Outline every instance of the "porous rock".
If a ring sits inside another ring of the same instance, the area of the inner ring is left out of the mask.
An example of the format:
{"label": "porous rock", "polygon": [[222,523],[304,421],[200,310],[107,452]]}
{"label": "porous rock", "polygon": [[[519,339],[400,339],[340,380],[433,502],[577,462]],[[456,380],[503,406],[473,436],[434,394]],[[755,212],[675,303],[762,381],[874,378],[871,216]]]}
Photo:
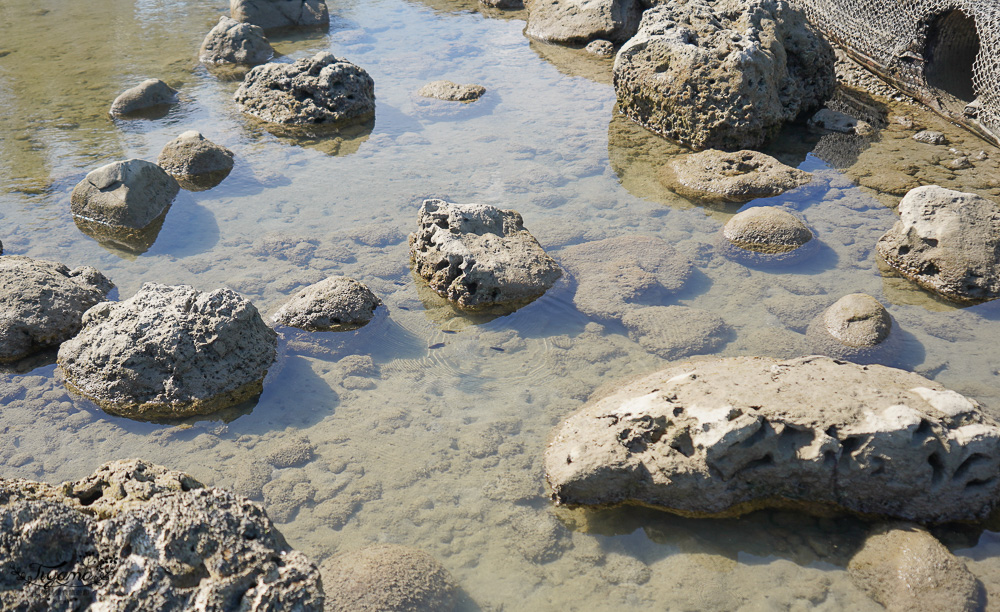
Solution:
{"label": "porous rock", "polygon": [[348,331],[362,327],[370,321],[381,302],[363,283],[347,277],[333,276],[300,290],[273,315],[273,322],[309,331]]}
{"label": "porous rock", "polygon": [[724,238],[734,246],[742,250],[769,255],[778,255],[785,254],[800,248],[814,239],[812,233],[800,219],[783,208],[770,206],[760,206],[746,209],[735,215],[727,222],[723,229]]}
{"label": "porous rock", "polygon": [[254,65],[266,62],[273,57],[274,51],[264,34],[263,29],[259,26],[241,22],[226,16],[221,16],[217,25],[208,34],[200,47],[200,61],[212,64],[237,64]]}
{"label": "porous rock", "polygon": [[462,308],[473,309],[498,305],[516,305],[528,302],[542,295],[561,275],[561,269],[546,253],[524,226],[521,216],[515,211],[482,204],[458,204],[430,198],[422,203],[418,217],[418,230],[409,236],[410,253],[416,274],[428,281],[429,286],[439,294]]}
{"label": "porous rock", "polygon": [[641,308],[630,311],[621,319],[631,338],[647,350],[665,359],[672,360],[691,355],[711,353],[724,343],[729,329],[723,320],[715,314],[700,309],[683,306],[672,305]]}
{"label": "porous rock", "polygon": [[715,148],[725,150],[754,149],[774,135],[784,122],[791,120],[802,112],[819,106],[832,95],[835,86],[834,55],[829,45],[811,30],[803,16],[779,0],[719,0],[695,0],[660,4],[644,12],[638,33],[621,48],[615,60],[614,80],[619,106],[632,120],[665,137],[696,149]]}
{"label": "porous rock", "polygon": [[744,150],[729,153],[712,149],[676,158],[665,164],[661,181],[670,189],[683,196],[699,200],[734,202],[745,202],[757,198],[773,197],[811,181],[811,174],[785,165],[772,157],[755,151]]}
{"label": "porous rock", "polygon": [[895,341],[896,335],[892,333],[894,324],[891,316],[878,300],[866,294],[858,293],[845,296],[829,307],[810,324],[807,334],[815,352],[836,358],[845,359],[858,363],[871,363],[881,359],[882,354],[888,355],[897,343],[889,341],[891,336]]}
{"label": "porous rock", "polygon": [[261,392],[263,379],[276,356],[276,334],[265,324],[256,308],[248,301],[227,288],[205,293],[184,285],[176,286],[147,283],[133,297],[118,303],[104,302],[85,312],[82,331],[59,349],[58,360],[67,386],[91,399],[111,414],[143,419],[169,418],[209,413],[246,400]]}
{"label": "porous rock", "polygon": [[92,171],[74,187],[71,197],[71,211],[74,216],[111,227],[139,230],[150,225],[167,210],[180,189],[177,181],[155,164],[137,158],[105,165]]}
{"label": "porous rock", "polygon": [[233,168],[233,152],[206,139],[196,130],[188,130],[165,145],[158,157],[158,165],[175,178],[182,187],[191,190],[200,190],[213,187],[226,177]]}
{"label": "porous rock", "polygon": [[109,112],[113,116],[125,116],[145,110],[177,103],[177,91],[158,79],[148,79],[140,84],[123,92],[113,102]]}
{"label": "porous rock", "polygon": [[931,185],[916,188],[907,193],[898,206],[899,220],[878,241],[877,250],[886,263],[905,277],[921,286],[950,300],[961,303],[976,303],[1000,298],[1000,206],[976,194],[958,192]]}
{"label": "porous rock", "polygon": [[592,41],[586,45],[585,49],[587,52],[600,57],[613,57],[615,54],[614,46],[612,42],[607,40],[600,39]]}
{"label": "porous rock", "polygon": [[625,385],[591,402],[556,428],[545,455],[546,476],[557,504],[601,505],[631,502],[694,516],[732,516],[763,507],[811,507],[835,505],[853,512],[927,522],[983,519],[996,504],[1000,480],[1000,426],[974,402],[919,375],[878,365],[864,366],[819,356],[782,361],[760,357],[740,357],[678,363]]}
{"label": "porous rock", "polygon": [[80,330],[83,313],[92,306],[104,300],[107,293],[114,287],[113,283],[92,267],[81,267],[71,270],[63,264],[21,256],[9,255],[0,258],[0,363],[12,362],[49,347],[53,347],[70,338]]}
{"label": "porous rock", "polygon": [[279,469],[300,466],[313,460],[315,447],[305,436],[274,443],[268,450],[265,458],[267,462]]}
{"label": "porous rock", "polygon": [[328,52],[320,52],[312,57],[298,60],[292,64],[270,63],[255,67],[246,76],[233,97],[241,111],[269,123],[297,126],[327,125],[333,127],[354,123],[362,123],[374,117],[375,109],[374,82],[365,70]]}
{"label": "porous rock", "polygon": [[466,102],[472,102],[477,100],[485,93],[486,89],[480,85],[474,84],[457,84],[453,82],[445,80],[439,80],[426,84],[418,90],[418,95],[425,97],[449,101]]}
{"label": "porous rock", "polygon": [[230,10],[232,18],[237,21],[249,23],[266,29],[297,27],[324,27],[329,25],[329,12],[325,0],[230,0]]}
{"label": "porous rock", "polygon": [[644,6],[637,0],[525,0],[525,7],[528,11],[528,16],[525,34],[534,39],[546,42],[562,44],[585,44],[596,39],[603,39],[621,43],[631,37],[637,31]]}
{"label": "porous rock", "polygon": [[941,132],[930,130],[924,130],[919,132],[912,137],[915,141],[927,144],[936,145],[940,145],[947,144],[948,141],[946,136]]}

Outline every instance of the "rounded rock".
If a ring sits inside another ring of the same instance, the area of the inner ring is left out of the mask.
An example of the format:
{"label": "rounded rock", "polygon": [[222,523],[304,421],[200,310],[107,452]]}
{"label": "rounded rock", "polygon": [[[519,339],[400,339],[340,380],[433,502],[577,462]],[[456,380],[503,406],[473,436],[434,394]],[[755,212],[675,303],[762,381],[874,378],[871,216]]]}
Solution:
{"label": "rounded rock", "polygon": [[613,57],[615,54],[614,45],[610,40],[599,39],[589,42],[584,49],[589,53],[601,57]]}
{"label": "rounded rock", "polygon": [[866,294],[858,293],[844,296],[828,308],[809,325],[806,334],[815,352],[821,354],[862,364],[883,362],[895,356],[899,348],[899,338],[892,332],[894,324],[891,316],[877,299]]}
{"label": "rounded rock", "polygon": [[584,44],[596,39],[605,39],[621,43],[627,40],[636,32],[645,5],[637,0],[587,0],[583,2],[576,0],[524,0],[528,14],[525,35],[536,40],[550,43],[575,45]]}
{"label": "rounded rock", "polygon": [[799,218],[782,208],[770,206],[761,206],[747,209],[733,216],[723,228],[723,235],[731,244],[740,249],[766,255],[782,255],[798,249],[813,240],[813,234]]}
{"label": "rounded rock", "polygon": [[237,21],[249,23],[265,29],[300,27],[306,28],[313,27],[325,27],[329,25],[329,12],[325,0],[230,0],[230,12],[233,19]]}
{"label": "rounded rock", "polygon": [[143,111],[177,103],[177,91],[158,79],[148,79],[137,86],[129,89],[118,96],[113,102],[110,109],[110,114],[117,117],[124,116]]}
{"label": "rounded rock", "polygon": [[434,98],[447,101],[465,102],[466,103],[478,100],[486,91],[485,87],[475,84],[457,84],[453,82],[445,80],[438,80],[425,85],[418,90],[417,94],[423,97]]}
{"label": "rounded rock", "polygon": [[208,34],[201,45],[199,61],[212,64],[236,64],[253,65],[267,62],[274,56],[274,52],[261,27],[241,22],[225,16],[221,16],[218,23]]}
{"label": "rounded rock", "polygon": [[193,130],[183,133],[175,139],[167,143],[160,153],[157,161],[158,165],[177,180],[180,186],[191,191],[199,191],[213,187],[223,180],[233,168],[233,152],[204,138],[202,134]]}
{"label": "rounded rock", "polygon": [[310,331],[348,331],[362,327],[370,321],[381,302],[365,285],[354,279],[338,276],[334,276],[309,286],[301,290],[278,310],[272,318],[275,323]]}
{"label": "rounded rock", "polygon": [[744,150],[730,153],[712,149],[674,159],[666,165],[661,179],[665,186],[683,196],[698,200],[718,201],[740,203],[756,199],[776,196],[807,183],[812,179],[811,174],[788,166],[765,154],[754,151]]}
{"label": "rounded rock", "polygon": [[137,158],[105,165],[92,171],[74,187],[71,197],[71,213],[92,223],[97,223],[116,228],[143,229],[165,213],[180,189],[177,181],[155,164]]}

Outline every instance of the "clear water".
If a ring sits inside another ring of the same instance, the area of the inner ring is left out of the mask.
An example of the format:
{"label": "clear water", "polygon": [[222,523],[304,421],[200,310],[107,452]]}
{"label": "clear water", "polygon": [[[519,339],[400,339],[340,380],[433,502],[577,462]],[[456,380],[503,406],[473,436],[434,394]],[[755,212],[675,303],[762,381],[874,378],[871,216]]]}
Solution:
{"label": "clear water", "polygon": [[[305,435],[316,448],[316,458],[302,467],[273,470],[262,501],[292,544],[317,560],[373,542],[393,542],[421,547],[444,562],[479,609],[862,610],[879,608],[850,584],[843,567],[865,526],[857,520],[765,512],[738,520],[694,521],[647,510],[567,511],[551,507],[544,490],[541,460],[551,427],[581,406],[596,388],[662,365],[614,324],[594,322],[574,309],[569,279],[513,315],[484,322],[458,317],[410,275],[405,237],[425,196],[518,209],[529,229],[556,258],[564,246],[633,232],[660,236],[691,257],[699,271],[673,302],[712,310],[735,330],[719,354],[789,357],[810,353],[806,337],[785,325],[793,313],[806,320],[845,293],[867,292],[886,304],[906,338],[897,362],[979,400],[1000,417],[997,305],[955,309],[879,272],[872,247],[894,220],[891,195],[874,193],[882,168],[938,163],[895,126],[851,167],[837,171],[811,152],[816,138],[791,129],[770,152],[816,175],[811,184],[765,203],[791,206],[813,227],[823,246],[816,256],[793,267],[754,270],[714,253],[720,227],[738,208],[696,206],[660,186],[657,168],[680,150],[615,115],[609,61],[530,42],[522,34],[523,14],[481,13],[467,0],[332,2],[330,31],[271,39],[285,62],[326,49],[367,69],[376,82],[377,114],[373,130],[345,140],[294,142],[274,136],[240,115],[230,100],[237,84],[214,77],[195,59],[202,39],[227,7],[193,0],[2,0],[0,14],[0,204],[5,252],[98,267],[129,297],[145,282],[184,283],[206,291],[227,285],[249,297],[265,313],[274,311],[293,290],[337,272],[366,282],[387,304],[388,317],[354,333],[296,336],[253,409],[177,425],[139,423],[109,416],[63,389],[54,365],[0,375],[0,476],[56,481],[83,477],[104,461],[137,456],[190,473],[207,484],[239,488],[272,446]],[[108,249],[76,228],[69,211],[70,191],[88,170],[130,156],[154,161],[164,143],[191,128],[236,152],[235,171],[215,190],[180,195],[150,250],[138,255]],[[161,120],[112,122],[105,113],[117,93],[153,76],[181,89],[183,101]],[[952,526],[938,533],[996,593],[1000,587],[996,533]],[[413,98],[419,86],[436,79],[480,83],[489,93],[474,105],[441,111]],[[992,161],[934,180],[996,196],[1000,174]],[[1000,153],[914,107],[893,110],[912,114],[925,126],[948,131],[954,146],[987,150],[993,161]],[[366,372],[349,367],[349,355],[369,355],[377,368]]]}

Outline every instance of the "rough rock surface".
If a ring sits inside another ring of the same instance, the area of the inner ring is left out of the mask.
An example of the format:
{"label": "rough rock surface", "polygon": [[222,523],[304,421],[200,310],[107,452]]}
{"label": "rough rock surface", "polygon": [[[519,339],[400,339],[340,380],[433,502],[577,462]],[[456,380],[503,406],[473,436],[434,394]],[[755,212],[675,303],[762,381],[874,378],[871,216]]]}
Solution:
{"label": "rough rock surface", "polygon": [[265,29],[296,27],[326,27],[329,23],[329,12],[325,0],[230,0],[230,10],[232,18],[237,21],[249,23]]}
{"label": "rough rock surface", "polygon": [[892,335],[893,319],[880,302],[867,294],[857,293],[844,296],[828,308],[810,324],[807,334],[816,352],[832,357],[849,360],[858,363],[870,363],[880,358],[880,353],[887,353],[889,348],[895,348],[895,343],[888,342]]}
{"label": "rough rock surface", "polygon": [[691,355],[711,353],[725,342],[729,329],[723,320],[715,314],[700,309],[683,306],[672,305],[640,308],[628,312],[622,319],[623,325],[628,329],[629,337],[651,352],[665,359],[672,360]]}
{"label": "rough rock surface", "polygon": [[817,112],[814,116],[809,119],[808,125],[815,129],[846,134],[852,134],[862,136],[871,135],[873,128],[866,122],[841,112],[835,111],[828,108],[824,108]]}
{"label": "rough rock surface", "polygon": [[421,551],[402,546],[382,544],[338,555],[322,564],[323,584],[328,595],[326,603],[328,612],[417,612],[430,611],[449,612],[455,608],[458,598],[457,586],[447,570],[431,556]]}
{"label": "rough rock surface", "polygon": [[559,255],[561,263],[577,282],[574,304],[587,315],[605,319],[621,319],[628,311],[645,306],[658,305],[683,286],[692,273],[691,262],[662,239],[639,235],[625,235],[576,245],[562,249]]}
{"label": "rough rock surface", "polygon": [[261,27],[247,23],[242,23],[229,17],[221,16],[218,23],[207,35],[200,49],[200,61],[213,64],[261,64],[273,58],[274,52]]}
{"label": "rough rock surface", "polygon": [[208,413],[246,400],[261,392],[263,378],[276,356],[276,334],[264,323],[255,306],[228,288],[204,293],[187,286],[175,286],[147,283],[133,297],[118,303],[104,302],[84,313],[82,332],[59,348],[58,360],[69,387],[93,400],[109,413],[143,419],[178,417]]}
{"label": "rough rock surface", "polygon": [[960,560],[927,531],[916,525],[904,523],[880,525],[870,534],[861,550],[848,563],[848,571],[855,584],[891,612],[937,612],[946,610],[957,612],[973,612],[981,609],[981,588],[975,577]]}
{"label": "rough rock surface", "polygon": [[177,91],[159,79],[149,79],[136,86],[125,91],[114,100],[109,113],[113,116],[125,116],[151,108],[174,104],[177,102]]}
{"label": "rough rock surface", "polygon": [[929,130],[924,130],[919,132],[912,137],[915,141],[927,144],[936,145],[940,145],[947,144],[948,141],[946,136],[941,132]]}
{"label": "rough rock surface", "polygon": [[770,255],[785,254],[800,248],[813,239],[812,233],[799,218],[782,208],[770,206],[760,206],[746,209],[735,215],[727,222],[723,229],[723,235],[731,244],[740,249]]}
{"label": "rough rock surface", "polygon": [[692,199],[731,202],[746,202],[753,199],[776,196],[809,182],[812,174],[785,165],[772,157],[762,153],[746,150],[729,153],[712,149],[676,158],[665,165],[662,180],[667,187],[678,194]]}
{"label": "rough rock surface", "polygon": [[490,205],[449,203],[442,200],[431,199],[423,201],[418,218],[418,230],[409,236],[409,246],[416,273],[427,281],[436,292],[462,308],[472,309],[497,305],[513,305],[532,300],[540,296],[559,279],[562,273],[559,267],[524,227],[522,218],[516,211],[499,209]]}
{"label": "rough rock surface", "polygon": [[341,276],[334,276],[304,288],[299,291],[274,314],[273,321],[276,323],[309,331],[347,331],[359,328],[365,325],[371,320],[376,309],[382,303],[365,285],[356,280]]}
{"label": "rough rock surface", "polygon": [[600,57],[613,57],[615,53],[614,47],[612,42],[607,40],[600,39],[589,42],[585,48],[587,52]]}
{"label": "rough rock surface", "polygon": [[131,159],[105,165],[92,171],[74,187],[71,197],[71,211],[74,216],[113,227],[120,227],[139,230],[147,226],[164,213],[176,196],[180,188],[177,182],[158,165],[139,159]]}
{"label": "rough rock surface", "polygon": [[644,5],[637,0],[525,0],[525,8],[529,11],[525,34],[534,39],[546,42],[564,44],[585,44],[596,39],[604,39],[620,43],[632,37],[638,28]]}
{"label": "rough rock surface", "polygon": [[165,145],[158,157],[158,165],[175,178],[181,186],[198,190],[207,185],[202,179],[208,179],[208,185],[213,186],[226,177],[233,168],[233,152],[206,139],[197,131],[191,130],[185,132]]}
{"label": "rough rock surface", "polygon": [[524,8],[524,4],[522,0],[479,0],[479,4],[483,7],[494,9],[507,10],[519,10]]}
{"label": "rough rock surface", "polygon": [[467,102],[472,102],[478,100],[486,91],[485,87],[475,84],[457,84],[453,82],[445,80],[440,80],[429,83],[418,90],[418,95],[425,97],[434,98],[448,101]]}
{"label": "rough rock surface", "polygon": [[294,126],[327,125],[334,127],[351,123],[361,123],[374,117],[375,109],[374,82],[365,70],[343,59],[339,59],[327,52],[320,52],[312,57],[298,60],[292,64],[270,63],[251,69],[233,96],[241,111],[267,122]]}
{"label": "rough rock surface", "polygon": [[835,86],[834,55],[830,47],[808,27],[803,16],[777,0],[725,1],[692,0],[685,3],[671,3],[655,6],[644,13],[638,33],[622,47],[615,60],[614,82],[620,108],[636,122],[665,137],[697,149],[715,148],[725,150],[754,149],[774,135],[783,123],[812,108],[816,108],[832,95]]}
{"label": "rough rock surface", "polygon": [[106,295],[113,287],[113,283],[92,267],[81,267],[71,270],[63,264],[21,256],[9,255],[0,258],[0,363],[12,362],[49,347],[53,347],[70,338],[80,330],[83,313],[92,306],[104,300]]}
{"label": "rough rock surface", "polygon": [[784,361],[759,357],[741,357],[679,363],[630,383],[590,403],[556,428],[545,455],[546,474],[556,502],[573,505],[597,505],[632,502],[690,515],[734,515],[768,506],[835,505],[854,512],[928,522],[983,519],[996,504],[1000,481],[1000,427],[975,402],[915,374],[881,366],[864,366],[817,356]]}
{"label": "rough rock surface", "polygon": [[291,550],[258,504],[218,489],[206,489],[191,477],[137,460],[107,463],[89,478],[56,486],[22,480],[0,479],[0,606],[4,609],[98,609],[112,611],[134,610],[138,601],[143,609],[172,610],[200,609],[218,611],[233,609],[261,611],[278,609],[323,610],[323,596],[318,569],[300,553]]}
{"label": "rough rock surface", "polygon": [[898,207],[900,218],[878,241],[877,250],[886,263],[910,280],[950,300],[962,303],[976,303],[1000,298],[1000,206],[978,195],[953,191],[932,185],[914,188],[903,198]]}

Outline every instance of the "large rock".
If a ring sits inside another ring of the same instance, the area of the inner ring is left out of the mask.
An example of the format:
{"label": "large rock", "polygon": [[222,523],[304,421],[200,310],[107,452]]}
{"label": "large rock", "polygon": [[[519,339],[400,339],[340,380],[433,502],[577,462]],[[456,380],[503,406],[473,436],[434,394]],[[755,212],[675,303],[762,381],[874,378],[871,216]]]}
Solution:
{"label": "large rock", "polygon": [[362,327],[370,321],[381,302],[365,285],[356,280],[341,276],[333,276],[300,290],[273,315],[273,322],[309,331],[348,331]]}
{"label": "large rock", "polygon": [[900,219],[878,240],[877,249],[882,258],[899,273],[923,287],[953,301],[961,303],[976,303],[1000,298],[1000,207],[981,196],[949,190],[938,186],[924,186],[911,190],[901,201],[898,208]]}
{"label": "large rock", "polygon": [[746,209],[733,216],[723,228],[723,237],[737,250],[760,255],[762,260],[777,259],[800,249],[813,240],[813,234],[800,218],[783,208],[772,206],[759,206]]}
{"label": "large rock", "polygon": [[648,9],[643,15],[638,33],[621,48],[615,60],[614,81],[619,105],[632,120],[665,137],[697,149],[715,148],[724,150],[755,149],[776,133],[783,123],[819,105],[832,95],[835,86],[834,55],[830,47],[807,26],[804,17],[779,0],[719,0],[693,0],[683,3],[670,2]]}
{"label": "large rock", "polygon": [[545,42],[584,45],[594,40],[603,39],[621,43],[633,36],[638,28],[644,6],[639,0],[525,0],[525,8],[529,11],[525,33],[529,37]]}
{"label": "large rock", "polygon": [[140,84],[123,92],[113,102],[109,112],[113,117],[125,117],[146,111],[155,112],[177,102],[177,91],[158,79],[148,79]]}
{"label": "large rock", "polygon": [[915,374],[881,366],[862,366],[825,357],[815,356],[785,361],[759,357],[742,357],[680,363],[630,383],[590,403],[557,427],[545,455],[546,475],[557,504],[600,505],[631,502],[695,516],[734,515],[769,506],[835,505],[854,512],[928,522],[983,519],[995,508],[1000,490],[1000,427],[975,402]]}
{"label": "large rock", "polygon": [[746,150],[729,153],[716,150],[708,150],[676,158],[666,164],[661,179],[666,187],[683,196],[691,199],[716,202],[745,202],[758,198],[764,198],[776,196],[809,182],[812,174],[784,165],[775,158],[759,152]]}
{"label": "large rock", "polygon": [[233,167],[233,152],[226,148],[204,138],[202,134],[194,130],[190,130],[183,133],[165,145],[158,157],[158,165],[175,178],[180,186],[192,191],[199,191],[216,186],[230,173]]}
{"label": "large rock", "polygon": [[87,309],[104,300],[106,295],[113,287],[113,283],[92,267],[81,267],[71,270],[63,264],[21,256],[10,255],[0,257],[0,363],[12,362],[49,347],[53,347],[70,338],[80,330],[82,316]]}
{"label": "large rock", "polygon": [[291,550],[259,505],[223,490],[206,488],[189,476],[137,460],[108,463],[89,478],[56,486],[21,480],[0,479],[0,606],[4,609],[95,609],[118,611],[141,609],[178,611],[196,609],[218,611],[234,609],[253,611],[284,609],[322,611],[324,598],[318,569],[302,554]]}
{"label": "large rock", "polygon": [[265,29],[297,27],[325,27],[329,25],[329,12],[325,0],[230,0],[230,10],[232,18],[237,21],[249,23]]}
{"label": "large rock", "polygon": [[672,360],[691,355],[711,353],[724,344],[729,333],[729,328],[721,318],[714,314],[704,310],[684,306],[673,305],[669,306],[654,306],[632,310],[621,319],[631,338],[647,350],[665,359]]}
{"label": "large rock", "polygon": [[173,201],[180,189],[178,182],[156,164],[138,159],[110,163],[92,171],[74,187],[71,197],[71,211],[74,216],[112,227],[138,230],[148,226],[165,212]]}
{"label": "large rock", "polygon": [[274,52],[261,27],[241,22],[225,16],[221,16],[218,23],[205,38],[200,49],[200,61],[212,64],[261,64],[273,58]]}
{"label": "large rock", "polygon": [[108,413],[140,419],[167,418],[209,413],[246,400],[260,393],[263,379],[276,356],[276,334],[263,321],[256,308],[248,301],[229,289],[203,293],[186,286],[175,286],[147,283],[133,297],[118,303],[104,302],[84,313],[82,332],[60,348],[58,359],[68,387],[88,397]]}
{"label": "large rock", "polygon": [[233,96],[241,111],[267,122],[295,126],[327,125],[335,127],[351,123],[361,123],[374,117],[375,109],[374,82],[365,70],[345,60],[337,58],[327,52],[321,52],[310,58],[301,59],[292,64],[270,63],[251,69]]}
{"label": "large rock", "polygon": [[480,204],[458,204],[432,199],[423,202],[418,215],[418,230],[409,236],[410,253],[416,273],[427,281],[436,292],[462,308],[473,309],[501,305],[517,305],[528,302],[542,295],[561,275],[561,270],[524,227],[522,218],[517,212]]}

